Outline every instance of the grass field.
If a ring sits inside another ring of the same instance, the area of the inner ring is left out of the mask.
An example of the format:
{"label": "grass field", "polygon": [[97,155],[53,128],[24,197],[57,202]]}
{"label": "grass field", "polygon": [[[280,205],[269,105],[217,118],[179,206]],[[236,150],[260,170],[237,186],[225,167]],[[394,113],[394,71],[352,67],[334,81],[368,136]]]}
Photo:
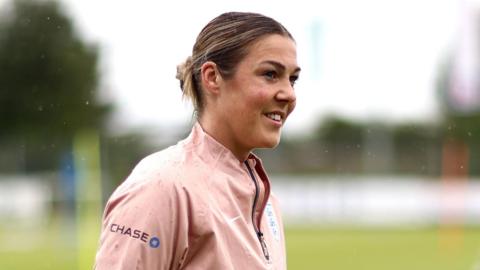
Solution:
{"label": "grass field", "polygon": [[[316,269],[335,270],[440,270],[480,270],[480,229],[440,229],[436,228],[411,230],[401,229],[382,229],[322,228],[305,228],[295,227],[287,229],[287,241],[288,265],[290,270]],[[41,229],[26,229],[0,227],[0,270],[76,270],[91,269],[95,251],[98,231],[92,224],[81,227],[61,226],[57,225],[49,226],[49,230]],[[88,232],[81,229],[90,227]],[[81,243],[79,247],[74,243]]]}
{"label": "grass field", "polygon": [[350,269],[363,270],[480,270],[480,229],[472,229],[447,228],[441,229],[436,228],[411,230],[401,229],[341,229],[297,228],[287,230],[287,248],[289,269],[299,270],[310,269],[345,270]]}

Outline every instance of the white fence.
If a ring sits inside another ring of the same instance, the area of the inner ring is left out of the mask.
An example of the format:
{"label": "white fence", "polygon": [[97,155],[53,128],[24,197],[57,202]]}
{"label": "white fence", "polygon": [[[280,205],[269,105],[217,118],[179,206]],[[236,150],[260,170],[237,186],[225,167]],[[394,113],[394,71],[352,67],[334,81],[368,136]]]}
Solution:
{"label": "white fence", "polygon": [[273,190],[281,202],[285,223],[308,223],[337,225],[342,224],[350,224],[372,226],[411,226],[445,224],[459,224],[476,225],[480,224],[480,179],[458,180],[444,180],[424,179],[416,177],[397,177],[393,176],[377,177],[354,177],[343,179],[332,177],[306,177],[272,176]]}
{"label": "white fence", "polygon": [[15,175],[17,176],[6,176],[4,175],[0,177],[0,222],[6,225],[15,226],[23,225],[34,226],[47,221],[48,216],[51,212],[52,192],[50,187],[46,185],[44,179],[35,177]]}

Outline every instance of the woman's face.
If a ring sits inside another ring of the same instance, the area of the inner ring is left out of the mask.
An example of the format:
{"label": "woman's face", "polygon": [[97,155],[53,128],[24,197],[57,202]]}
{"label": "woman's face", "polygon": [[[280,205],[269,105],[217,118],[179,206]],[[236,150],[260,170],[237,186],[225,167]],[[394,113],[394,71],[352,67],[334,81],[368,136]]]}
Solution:
{"label": "woman's face", "polygon": [[293,85],[298,77],[300,70],[297,63],[296,46],[293,39],[275,34],[263,37],[251,46],[247,55],[238,65],[232,78],[221,80],[220,86],[217,115],[219,123],[216,127],[217,138],[237,156],[245,158],[248,153],[255,148],[268,148],[275,147],[279,142],[281,134],[281,129],[289,115],[295,107],[296,99]]}

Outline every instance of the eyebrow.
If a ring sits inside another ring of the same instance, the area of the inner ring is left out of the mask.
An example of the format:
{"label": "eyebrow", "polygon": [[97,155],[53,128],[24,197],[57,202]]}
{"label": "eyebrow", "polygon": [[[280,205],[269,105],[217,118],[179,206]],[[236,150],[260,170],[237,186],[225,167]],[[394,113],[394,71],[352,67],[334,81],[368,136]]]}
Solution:
{"label": "eyebrow", "polygon": [[[282,72],[284,72],[286,69],[285,65],[279,62],[271,60],[265,60],[267,61],[263,61],[262,64],[264,63],[269,64],[274,66]],[[294,71],[294,73],[297,73],[301,71],[301,69],[300,67],[296,67]]]}

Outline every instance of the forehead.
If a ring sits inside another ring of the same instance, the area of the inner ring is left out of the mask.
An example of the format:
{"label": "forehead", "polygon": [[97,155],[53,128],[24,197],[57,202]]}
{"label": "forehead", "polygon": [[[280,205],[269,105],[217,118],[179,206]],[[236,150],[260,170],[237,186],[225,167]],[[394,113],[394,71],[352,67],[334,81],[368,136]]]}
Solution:
{"label": "forehead", "polygon": [[253,65],[261,63],[268,60],[280,62],[288,68],[293,70],[298,68],[297,60],[296,45],[292,39],[288,37],[276,34],[272,34],[261,38],[250,46],[249,51],[244,61],[248,62]]}

